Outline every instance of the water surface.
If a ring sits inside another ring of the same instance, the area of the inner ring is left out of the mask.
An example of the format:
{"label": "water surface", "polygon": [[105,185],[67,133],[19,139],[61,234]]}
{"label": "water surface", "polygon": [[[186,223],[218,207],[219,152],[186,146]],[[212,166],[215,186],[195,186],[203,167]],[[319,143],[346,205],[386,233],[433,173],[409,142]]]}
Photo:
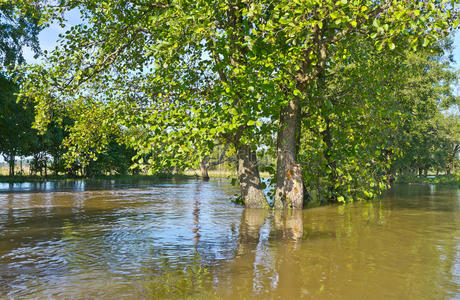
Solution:
{"label": "water surface", "polygon": [[460,189],[425,185],[396,186],[379,201],[342,206],[331,206],[301,211],[281,212],[242,209],[229,203],[237,189],[225,181],[178,180],[126,182],[110,181],[0,184],[0,298],[113,298],[146,299],[155,298],[290,299],[450,299],[460,298]]}

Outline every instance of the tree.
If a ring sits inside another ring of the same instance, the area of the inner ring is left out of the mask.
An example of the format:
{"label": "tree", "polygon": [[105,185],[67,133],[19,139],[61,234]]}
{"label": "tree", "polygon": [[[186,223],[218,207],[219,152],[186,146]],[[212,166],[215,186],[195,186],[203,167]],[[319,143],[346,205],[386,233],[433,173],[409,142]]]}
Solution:
{"label": "tree", "polygon": [[[201,177],[205,180],[209,180],[208,169],[211,167],[220,165],[229,162],[235,161],[236,160],[232,157],[228,155],[227,151],[229,147],[229,144],[225,144],[222,149],[218,148],[218,153],[213,153],[212,157],[209,155],[204,158],[199,164],[200,169],[201,173]],[[235,152],[233,151],[228,151],[231,152]]]}
{"label": "tree", "polygon": [[26,46],[30,47],[38,56],[40,53],[38,38],[38,34],[42,28],[38,25],[39,19],[38,15],[33,16],[33,13],[37,13],[37,11],[32,11],[29,9],[24,10],[22,14],[20,14],[18,8],[14,2],[6,1],[2,1],[0,4],[0,62],[3,67],[14,66],[15,63],[21,64],[25,62],[23,55],[23,48]]}
{"label": "tree", "polygon": [[401,173],[413,173],[412,169],[425,177],[429,169],[435,168],[438,172],[443,169],[447,171],[448,157],[452,151],[455,158],[455,148],[457,136],[456,131],[456,116],[446,116],[446,111],[458,101],[453,94],[452,87],[458,80],[458,75],[451,68],[449,55],[452,46],[451,41],[446,40],[444,44],[439,45],[441,51],[430,53],[409,54],[404,62],[404,70],[402,78],[404,83],[395,95],[402,106],[401,110],[403,119],[396,133],[395,146],[401,149],[401,155],[394,158],[392,169]]}
{"label": "tree", "polygon": [[394,90],[399,89],[402,81],[400,60],[385,53],[371,53],[372,46],[364,40],[353,43],[346,48],[351,54],[348,59],[331,70],[333,76],[322,76],[317,80],[309,98],[309,106],[304,108],[303,114],[308,117],[304,118],[299,160],[304,167],[304,179],[310,190],[309,196],[323,202],[341,202],[359,199],[373,198],[386,187],[387,170],[391,160],[390,153],[396,150],[389,143],[392,133],[399,124],[401,107],[393,96]]}
{"label": "tree", "polygon": [[406,48],[415,49],[419,46],[428,45],[434,40],[447,34],[451,25],[458,26],[458,13],[450,3],[433,2],[381,1],[345,1],[309,1],[305,2],[289,1],[281,1],[274,6],[272,18],[265,23],[260,24],[257,29],[261,31],[260,35],[265,40],[277,43],[273,56],[278,58],[278,66],[280,83],[287,96],[287,106],[280,102],[280,109],[277,154],[277,185],[275,195],[275,207],[302,207],[303,196],[302,168],[298,162],[299,140],[301,133],[300,117],[303,108],[309,105],[308,99],[311,92],[311,87],[320,76],[328,76],[336,66],[346,62],[350,55],[347,50],[351,42],[361,39],[369,40],[375,48],[368,48],[370,52],[382,51],[395,57],[404,53],[397,50]]}
{"label": "tree", "polygon": [[29,11],[25,11],[23,15],[19,14],[16,6],[9,2],[5,3],[3,1],[0,5],[0,64],[1,62],[0,74],[0,151],[9,164],[9,175],[14,177],[15,159],[15,155],[26,155],[32,138],[34,133],[31,129],[31,123],[33,119],[33,109],[31,104],[27,105],[22,102],[17,103],[15,93],[18,93],[18,86],[7,74],[8,69],[10,70],[15,63],[23,63],[24,61],[22,50],[24,46],[29,46],[38,55],[40,51],[37,37],[38,33],[41,28],[38,24],[38,19],[33,17]]}
{"label": "tree", "polygon": [[68,139],[72,155],[93,156],[107,148],[108,138],[115,130],[120,141],[137,151],[137,164],[153,171],[197,165],[211,153],[216,141],[223,138],[237,150],[238,172],[242,196],[247,207],[267,207],[260,180],[256,150],[277,135],[276,147],[277,159],[275,208],[301,208],[304,200],[304,186],[298,156],[301,134],[301,112],[310,106],[309,100],[315,84],[321,76],[331,76],[338,65],[346,64],[350,54],[346,51],[352,42],[367,40],[370,57],[380,52],[395,58],[404,54],[400,49],[428,45],[449,32],[452,26],[458,26],[458,12],[446,1],[409,2],[405,1],[338,1],[278,2],[213,1],[152,2],[111,0],[93,1],[62,1],[59,10],[78,8],[85,22],[70,29],[61,42],[61,46],[48,56],[47,65],[30,67],[22,96],[33,97],[38,109],[37,126],[43,128],[55,117],[49,113],[51,107],[72,112],[77,121]]}
{"label": "tree", "polygon": [[18,103],[15,94],[19,91],[17,86],[11,79],[5,78],[0,72],[0,152],[9,165],[9,176],[15,176],[15,157],[19,155],[27,155],[29,154],[37,132],[31,128],[34,117],[34,112],[31,104],[25,105],[22,101]]}

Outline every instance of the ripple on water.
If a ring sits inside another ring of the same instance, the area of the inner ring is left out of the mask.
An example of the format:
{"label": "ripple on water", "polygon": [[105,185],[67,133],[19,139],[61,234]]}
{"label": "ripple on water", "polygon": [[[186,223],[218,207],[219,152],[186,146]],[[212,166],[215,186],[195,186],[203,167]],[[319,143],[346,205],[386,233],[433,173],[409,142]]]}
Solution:
{"label": "ripple on water", "polygon": [[458,298],[460,294],[459,192],[455,189],[398,186],[386,194],[382,201],[340,206],[332,206],[298,212],[283,213],[263,210],[244,210],[233,205],[229,201],[237,189],[225,181],[186,181],[122,182],[112,181],[12,185],[0,184],[0,297],[23,298],[151,298],[212,298],[216,296],[229,299],[250,298],[294,299],[301,298],[387,299],[392,298],[419,299]]}

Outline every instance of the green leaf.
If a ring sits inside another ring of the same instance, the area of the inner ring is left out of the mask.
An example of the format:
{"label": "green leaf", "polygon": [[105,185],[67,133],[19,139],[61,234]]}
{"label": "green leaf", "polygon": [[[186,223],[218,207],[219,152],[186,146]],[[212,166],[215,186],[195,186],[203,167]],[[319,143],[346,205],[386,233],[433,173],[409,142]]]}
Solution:
{"label": "green leaf", "polygon": [[301,97],[302,97],[302,93],[297,89],[296,88],[293,92],[294,96]]}

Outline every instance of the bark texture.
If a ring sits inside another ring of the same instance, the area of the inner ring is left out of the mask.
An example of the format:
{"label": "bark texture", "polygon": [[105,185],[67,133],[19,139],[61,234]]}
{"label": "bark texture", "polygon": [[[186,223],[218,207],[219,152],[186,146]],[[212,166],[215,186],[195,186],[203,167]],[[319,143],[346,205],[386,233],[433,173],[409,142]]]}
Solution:
{"label": "bark texture", "polygon": [[260,178],[257,161],[256,153],[248,146],[243,145],[237,149],[238,169],[238,179],[240,184],[241,194],[243,200],[247,208],[268,208],[269,205],[263,191],[262,184]]}
{"label": "bark texture", "polygon": [[300,109],[299,100],[297,97],[290,101],[287,106],[282,108],[280,116],[280,124],[277,143],[277,179],[274,205],[275,209],[285,209],[290,208],[299,209],[303,209],[304,191],[304,187],[302,177],[302,170],[300,164],[297,163],[298,141],[300,134]]}

